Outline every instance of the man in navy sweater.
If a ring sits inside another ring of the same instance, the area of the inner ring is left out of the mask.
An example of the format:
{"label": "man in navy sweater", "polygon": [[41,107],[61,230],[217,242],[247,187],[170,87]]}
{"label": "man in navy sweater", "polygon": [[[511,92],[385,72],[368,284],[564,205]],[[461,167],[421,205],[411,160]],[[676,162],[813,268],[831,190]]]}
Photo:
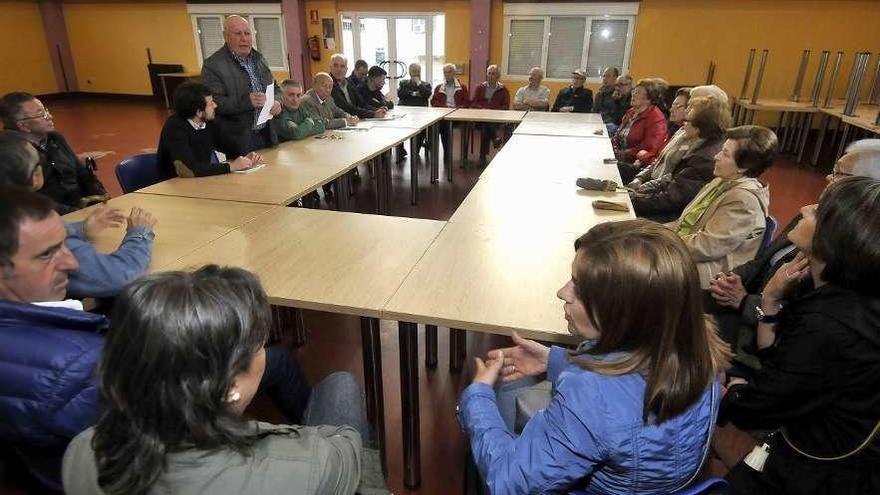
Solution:
{"label": "man in navy sweater", "polygon": [[255,152],[246,153],[241,148],[238,141],[228,136],[213,122],[217,106],[208,88],[200,83],[186,82],[177,87],[174,94],[174,115],[169,117],[162,129],[157,153],[160,169],[167,179],[175,176],[186,177],[197,177],[222,174],[250,168],[262,161],[262,156]]}

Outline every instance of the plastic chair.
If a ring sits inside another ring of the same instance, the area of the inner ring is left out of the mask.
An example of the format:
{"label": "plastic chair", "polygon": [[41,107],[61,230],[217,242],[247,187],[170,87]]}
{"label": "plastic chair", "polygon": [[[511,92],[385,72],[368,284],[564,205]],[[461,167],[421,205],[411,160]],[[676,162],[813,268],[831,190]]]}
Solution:
{"label": "plastic chair", "polygon": [[124,193],[129,193],[162,181],[164,178],[158,166],[158,158],[156,153],[148,153],[131,156],[123,160],[116,166],[115,171],[117,179]]}
{"label": "plastic chair", "polygon": [[765,220],[766,224],[765,231],[763,235],[761,244],[758,253],[759,255],[765,252],[772,242],[777,228],[778,224],[777,220],[771,216],[767,216]]}
{"label": "plastic chair", "polygon": [[676,492],[676,495],[706,495],[727,494],[728,484],[724,478],[714,477],[698,483],[693,484],[680,491]]}

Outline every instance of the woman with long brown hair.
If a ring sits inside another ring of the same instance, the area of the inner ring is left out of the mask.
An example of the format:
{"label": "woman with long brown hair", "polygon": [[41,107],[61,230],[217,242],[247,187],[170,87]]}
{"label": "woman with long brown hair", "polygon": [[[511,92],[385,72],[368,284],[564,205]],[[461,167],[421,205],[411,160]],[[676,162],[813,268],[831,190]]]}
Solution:
{"label": "woman with long brown hair", "polygon": [[[558,291],[570,332],[585,341],[572,353],[560,347],[549,348],[514,334],[515,347],[490,352],[487,365],[477,358],[477,374],[472,385],[463,392],[460,405],[461,421],[470,437],[473,455],[492,494],[563,492],[669,494],[690,484],[706,457],[720,398],[717,374],[725,368],[730,353],[704,318],[697,270],[684,244],[674,233],[654,222],[636,220],[597,225],[576,241],[571,279]],[[544,375],[552,385],[549,404],[529,419],[518,436],[502,417],[493,386],[500,374],[506,382]]]}

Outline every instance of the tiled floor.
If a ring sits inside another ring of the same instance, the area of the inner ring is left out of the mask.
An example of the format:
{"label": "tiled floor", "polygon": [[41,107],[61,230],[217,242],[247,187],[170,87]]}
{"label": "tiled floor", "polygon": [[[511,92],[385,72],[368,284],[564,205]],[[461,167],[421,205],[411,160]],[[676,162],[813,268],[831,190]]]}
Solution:
{"label": "tiled floor", "polygon": [[[382,322],[382,351],[388,455],[389,486],[396,493],[456,494],[462,492],[465,440],[454,417],[454,409],[458,394],[468,382],[467,372],[458,374],[448,372],[448,334],[445,328],[440,330],[440,355],[437,369],[429,372],[420,364],[421,429],[423,482],[420,490],[405,490],[402,483],[399,383],[397,329],[389,322]],[[125,156],[156,149],[161,126],[168,113],[159,104],[100,98],[48,101],[58,129],[65,134],[77,152],[98,154],[99,175],[113,195],[121,194],[112,169]],[[349,370],[360,378],[362,371],[358,318],[306,311],[307,345],[295,351],[309,378],[315,381],[335,370]],[[426,173],[421,174],[419,206],[410,206],[408,162],[393,166],[393,193],[391,213],[395,215],[447,220],[479,177],[479,170],[472,164],[463,170],[456,164],[453,184],[442,180],[437,184],[429,184]],[[765,175],[771,189],[771,212],[783,226],[794,216],[801,205],[815,202],[824,184],[823,174],[794,163],[790,157],[784,156]],[[357,184],[353,209],[372,213],[375,203],[374,184],[366,167],[361,167],[361,181]],[[477,355],[504,342],[502,338],[470,334],[469,339],[469,356]],[[255,415],[278,420],[277,413],[265,400],[257,400],[250,411]],[[0,493],[24,493],[19,490],[0,480]],[[421,347],[423,353],[423,329],[420,329]]]}

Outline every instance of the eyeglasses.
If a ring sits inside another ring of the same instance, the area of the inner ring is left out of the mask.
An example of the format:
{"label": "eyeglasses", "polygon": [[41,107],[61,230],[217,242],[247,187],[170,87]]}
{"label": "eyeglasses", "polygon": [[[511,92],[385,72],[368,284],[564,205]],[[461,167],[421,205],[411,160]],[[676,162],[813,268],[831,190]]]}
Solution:
{"label": "eyeglasses", "polygon": [[28,117],[17,119],[17,122],[36,119],[40,119],[49,120],[52,116],[48,109],[45,109],[36,115]]}

